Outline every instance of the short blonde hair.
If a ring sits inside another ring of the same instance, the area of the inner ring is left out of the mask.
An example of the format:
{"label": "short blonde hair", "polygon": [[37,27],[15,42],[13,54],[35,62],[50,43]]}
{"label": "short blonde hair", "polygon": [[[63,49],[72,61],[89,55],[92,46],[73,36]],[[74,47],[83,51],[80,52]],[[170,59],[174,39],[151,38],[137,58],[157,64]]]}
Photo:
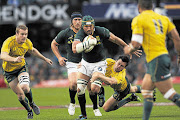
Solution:
{"label": "short blonde hair", "polygon": [[28,27],[25,25],[19,25],[16,27],[16,31],[14,32],[19,33],[20,28],[21,29],[24,30],[28,30]]}

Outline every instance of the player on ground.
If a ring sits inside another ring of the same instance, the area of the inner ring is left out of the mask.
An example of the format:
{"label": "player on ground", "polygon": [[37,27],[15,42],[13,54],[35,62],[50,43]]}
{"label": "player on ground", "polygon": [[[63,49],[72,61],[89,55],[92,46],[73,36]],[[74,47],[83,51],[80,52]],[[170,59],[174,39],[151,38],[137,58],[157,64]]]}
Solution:
{"label": "player on ground", "polygon": [[[28,114],[27,118],[30,119],[34,118],[33,117],[33,113],[32,110],[33,108],[33,110],[35,114],[39,115],[40,114],[40,110],[38,106],[34,103],[31,88],[30,90],[29,83],[30,83],[28,69],[27,65],[25,61],[24,55],[28,52],[33,55],[45,61],[51,65],[52,65],[52,61],[49,59],[45,57],[35,48],[33,46],[32,42],[27,38],[28,34],[28,28],[24,25],[20,25],[16,27],[16,35],[10,37],[5,40],[2,46],[1,51],[1,58],[3,61],[2,68],[3,66],[3,74],[5,78],[9,84],[10,88],[16,93],[19,101],[24,107],[27,110]],[[28,106],[28,101],[29,103],[30,104]],[[30,105],[32,109],[29,106]]]}
{"label": "player on ground", "polygon": [[[121,57],[120,55],[117,61],[116,61],[110,58],[106,58],[107,66],[105,75],[98,73],[99,72],[94,73],[91,79],[91,82],[93,82],[98,79],[109,85],[114,89],[115,93],[107,100],[103,106],[103,109],[107,112],[115,110],[121,107],[131,101],[141,101],[141,99],[133,93],[141,93],[141,89],[140,86],[131,86],[131,85],[128,80],[126,76],[126,69],[124,69],[128,66],[129,62],[129,58],[127,56],[123,55]],[[123,99],[130,93],[132,93],[133,94],[129,97],[125,99]]]}
{"label": "player on ground", "polygon": [[[73,53],[72,50],[72,43],[76,34],[80,29],[82,24],[82,17],[81,13],[77,12],[73,12],[71,16],[71,23],[70,27],[69,27],[64,30],[60,31],[53,41],[52,40],[51,47],[53,52],[56,56],[58,59],[60,65],[62,66],[66,66],[68,73],[69,86],[70,104],[68,110],[69,115],[74,115],[75,113],[75,97],[77,90],[77,81],[78,65],[82,58],[82,54],[80,53]],[[93,109],[95,116],[100,116],[102,115],[99,110],[97,104],[97,95],[93,95],[90,91],[89,96],[93,103]],[[67,59],[61,55],[59,51],[58,46],[64,43],[65,43],[66,47],[67,55]],[[90,86],[90,85],[91,84],[87,85]]]}
{"label": "player on ground", "polygon": [[178,33],[174,25],[169,19],[168,17],[155,13],[152,9],[153,5],[152,0],[139,0],[138,3],[138,8],[140,15],[139,15],[133,19],[132,24],[132,36],[131,43],[128,45],[131,47],[125,47],[124,50],[125,53],[128,54],[138,49],[142,46],[146,55],[147,67],[147,72],[144,77],[142,85],[142,94],[144,98],[144,105],[143,120],[148,120],[150,116],[153,104],[153,89],[158,88],[165,98],[170,100],[180,107],[180,95],[175,91],[173,87],[172,82],[170,71],[170,59],[166,46],[166,35],[168,34],[170,39],[172,39],[174,43],[178,56],[178,66],[180,62],[180,38]]}

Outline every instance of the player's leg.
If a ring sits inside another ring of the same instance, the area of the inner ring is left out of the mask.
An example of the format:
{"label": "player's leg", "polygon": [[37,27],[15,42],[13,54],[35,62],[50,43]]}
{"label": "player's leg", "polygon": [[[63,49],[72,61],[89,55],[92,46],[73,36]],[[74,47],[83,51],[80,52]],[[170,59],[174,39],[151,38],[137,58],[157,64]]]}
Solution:
{"label": "player's leg", "polygon": [[[97,93],[99,97],[99,106],[102,107],[104,105],[105,101],[104,88],[102,86],[102,81],[100,80],[96,80],[91,84],[91,88],[92,92]],[[101,61],[99,62],[94,64],[94,67],[92,77],[94,73],[97,72],[100,74],[101,74],[105,75],[106,71],[106,66],[107,68],[106,61]]]}
{"label": "player's leg", "polygon": [[90,78],[89,76],[82,74],[84,73],[80,73],[78,74],[77,85],[77,94],[80,107],[82,116],[85,117],[87,117],[86,110],[86,104],[85,91],[87,87],[88,82]]}
{"label": "player's leg", "polygon": [[24,92],[29,101],[29,103],[33,110],[36,115],[39,115],[40,114],[40,110],[38,106],[34,103],[33,99],[32,92],[29,86],[30,81],[29,77],[29,73],[27,72],[28,70],[27,71],[28,67],[26,66],[24,66],[19,73],[18,78],[19,83],[21,88]]}
{"label": "player's leg", "polygon": [[174,90],[173,85],[171,78],[170,69],[170,62],[171,64],[170,57],[167,55],[161,55],[163,56],[159,56],[157,60],[158,65],[156,74],[154,76],[155,79],[153,79],[155,83],[155,85],[160,91],[164,96],[164,98],[168,99],[172,101],[179,107],[180,107],[180,95]]}
{"label": "player's leg", "polygon": [[106,112],[109,112],[117,109],[117,107],[116,107],[118,102],[120,101],[116,100],[116,97],[115,99],[113,94],[108,100],[104,103],[103,108]]}
{"label": "player's leg", "polygon": [[19,74],[19,70],[14,70],[16,71],[8,72],[3,71],[3,74],[5,78],[9,84],[9,86],[17,96],[19,101],[24,107],[27,111],[28,113],[28,119],[32,119],[33,117],[33,113],[28,104],[28,101],[26,97],[25,96],[24,92],[21,88],[19,84],[19,83],[17,76],[18,72]]}
{"label": "player's leg", "polygon": [[69,115],[74,115],[75,113],[75,96],[77,92],[77,72],[73,72],[69,74],[68,73],[69,85],[69,90],[70,100],[70,104],[68,108],[68,111]]}
{"label": "player's leg", "polygon": [[180,94],[179,94],[174,90],[171,78],[168,79],[164,81],[156,82],[155,85],[164,96],[164,98],[168,99],[175,103],[179,108],[180,106]]}
{"label": "player's leg", "polygon": [[74,115],[75,113],[75,96],[77,92],[77,81],[78,67],[78,63],[68,62],[66,62],[66,66],[68,74],[69,86],[70,103],[69,108],[68,106],[68,111],[69,115]]}
{"label": "player's leg", "polygon": [[130,85],[132,86],[131,87],[130,92],[133,93],[141,93],[141,87],[139,85],[135,86]]}
{"label": "player's leg", "polygon": [[87,88],[87,89],[89,92],[89,96],[93,104],[93,111],[96,117],[97,116],[102,116],[102,115],[99,110],[97,104],[97,93],[93,93],[91,90],[91,82],[89,82]]}
{"label": "player's leg", "polygon": [[145,74],[142,84],[142,90],[141,90],[144,100],[143,107],[144,105],[143,114],[143,120],[148,120],[150,116],[153,105],[153,100],[154,102],[153,97],[153,91],[155,87],[153,83],[152,84],[151,75],[149,74]]}
{"label": "player's leg", "polygon": [[28,113],[28,119],[32,119],[33,118],[33,114],[31,109],[29,105],[28,106],[28,101],[26,97],[25,96],[24,92],[21,88],[19,84],[17,79],[14,80],[9,83],[10,88],[15,92],[17,96],[19,101],[24,107],[27,111]]}

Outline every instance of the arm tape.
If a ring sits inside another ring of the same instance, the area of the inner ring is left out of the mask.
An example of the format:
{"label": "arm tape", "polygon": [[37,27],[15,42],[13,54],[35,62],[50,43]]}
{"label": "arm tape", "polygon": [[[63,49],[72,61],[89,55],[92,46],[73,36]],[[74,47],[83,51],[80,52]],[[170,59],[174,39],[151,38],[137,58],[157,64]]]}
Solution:
{"label": "arm tape", "polygon": [[141,35],[133,34],[131,40],[131,41],[135,41],[141,44],[142,44],[143,40],[143,36]]}

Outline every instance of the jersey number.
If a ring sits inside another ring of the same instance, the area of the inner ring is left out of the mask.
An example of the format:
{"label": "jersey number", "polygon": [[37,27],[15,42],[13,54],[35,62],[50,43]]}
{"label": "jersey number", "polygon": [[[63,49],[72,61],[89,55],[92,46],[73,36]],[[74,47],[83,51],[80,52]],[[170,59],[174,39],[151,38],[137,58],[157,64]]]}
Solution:
{"label": "jersey number", "polygon": [[[155,26],[156,34],[163,34],[163,28],[161,20],[155,20],[153,19],[154,24]],[[159,25],[158,26],[158,24],[159,24]]]}

